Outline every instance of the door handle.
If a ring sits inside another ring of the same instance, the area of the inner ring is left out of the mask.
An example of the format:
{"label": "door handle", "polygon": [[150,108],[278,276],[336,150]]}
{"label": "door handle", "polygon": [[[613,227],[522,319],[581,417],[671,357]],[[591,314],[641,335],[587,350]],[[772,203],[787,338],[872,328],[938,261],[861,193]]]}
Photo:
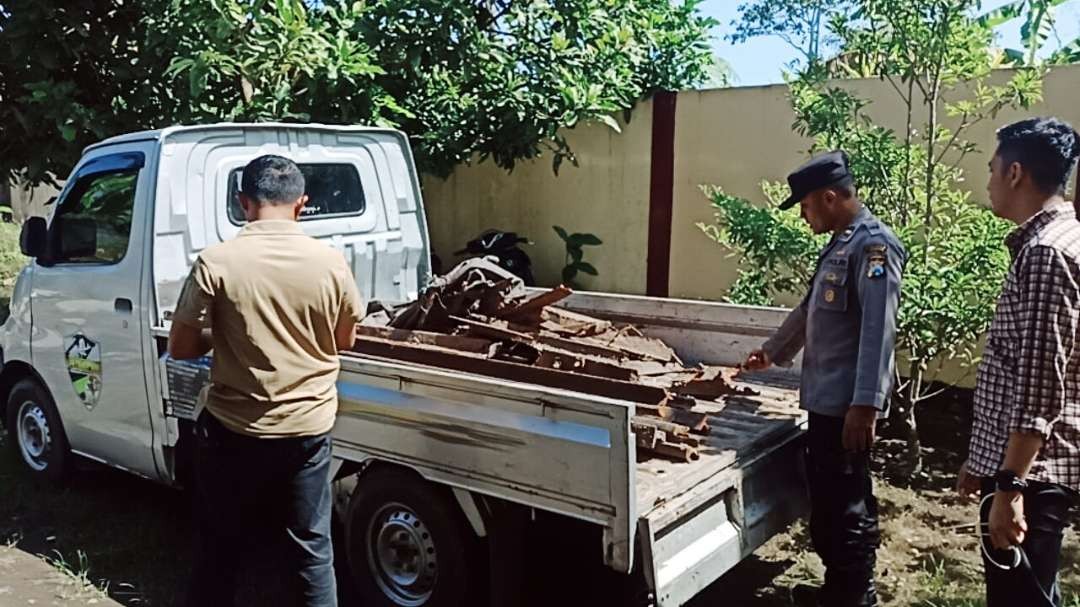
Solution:
{"label": "door handle", "polygon": [[130,314],[133,310],[133,306],[132,301],[126,298],[117,298],[114,303],[114,310],[118,313],[126,314]]}

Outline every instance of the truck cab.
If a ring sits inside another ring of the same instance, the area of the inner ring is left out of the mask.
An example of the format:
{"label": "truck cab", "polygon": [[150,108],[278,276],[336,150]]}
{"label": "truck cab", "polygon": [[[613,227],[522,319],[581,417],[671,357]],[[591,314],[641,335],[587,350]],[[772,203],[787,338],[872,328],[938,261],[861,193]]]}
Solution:
{"label": "truck cab", "polygon": [[[5,365],[0,378],[0,402],[27,464],[44,472],[57,461],[58,441],[73,453],[158,481],[176,483],[176,450],[181,436],[179,418],[163,415],[161,364],[171,312],[191,265],[205,246],[233,238],[244,224],[237,197],[240,171],[249,160],[261,154],[282,154],[295,160],[306,176],[310,201],[300,221],[305,232],[340,250],[351,265],[365,300],[403,301],[413,297],[428,278],[429,250],[416,177],[405,136],[391,130],[355,127],[224,124],[140,132],[112,138],[88,148],[66,182],[48,218],[28,221],[22,239],[33,259],[19,276],[12,300],[12,314],[0,333]],[[52,403],[8,402],[16,383],[32,381]]]}

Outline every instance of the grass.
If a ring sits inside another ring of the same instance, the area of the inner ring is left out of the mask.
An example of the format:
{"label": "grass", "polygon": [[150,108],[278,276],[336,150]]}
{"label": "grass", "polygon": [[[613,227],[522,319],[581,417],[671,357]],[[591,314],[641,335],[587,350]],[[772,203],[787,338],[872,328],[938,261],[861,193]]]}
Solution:
{"label": "grass", "polygon": [[[953,474],[962,459],[954,452],[940,450],[929,454],[927,474],[912,487],[900,486],[884,479],[894,478],[890,471],[902,446],[885,442],[877,452],[875,490],[879,501],[882,541],[878,556],[876,577],[883,607],[985,607],[981,558],[974,530],[970,528],[976,517],[976,506],[961,500],[952,489]],[[737,604],[749,607],[788,607],[791,588],[799,584],[820,585],[824,568],[811,549],[805,525],[798,523],[757,551],[756,558],[744,562],[718,583],[717,596],[730,596],[741,591],[739,580],[761,578],[754,570],[772,571],[772,583],[750,590],[753,600]],[[1080,547],[1076,530],[1068,529],[1066,536],[1060,573],[1065,606],[1080,607]]]}
{"label": "grass", "polygon": [[9,314],[10,293],[14,286],[16,278],[28,260],[21,253],[19,243],[20,227],[12,223],[0,222],[0,323],[6,320]]}
{"label": "grass", "polygon": [[[193,558],[193,527],[189,494],[83,461],[63,488],[29,478],[5,443],[11,436],[0,434],[0,538],[1,542],[42,558],[77,581],[84,581],[122,604],[141,607],[170,607],[178,604],[185,591]],[[274,606],[274,597],[284,589],[271,555],[281,553],[275,546],[253,550],[249,569],[241,576],[238,604]]]}
{"label": "grass", "polygon": [[[87,465],[76,473],[68,485],[61,488],[29,479],[5,443],[11,437],[0,436],[0,475],[0,541],[41,557],[65,573],[90,581],[90,564],[93,563],[93,586],[105,590],[115,599],[127,605],[172,605],[174,596],[187,574],[187,564],[190,560],[190,529],[185,498],[181,493],[114,471]],[[74,555],[70,561],[63,555]]]}
{"label": "grass", "polygon": [[73,564],[69,563],[60,551],[54,551],[54,556],[46,557],[46,561],[67,578],[70,583],[67,587],[62,589],[60,598],[67,600],[83,600],[104,597],[108,597],[108,581],[103,581],[96,583],[91,580],[89,561],[85,552],[77,549],[76,554],[77,562]]}

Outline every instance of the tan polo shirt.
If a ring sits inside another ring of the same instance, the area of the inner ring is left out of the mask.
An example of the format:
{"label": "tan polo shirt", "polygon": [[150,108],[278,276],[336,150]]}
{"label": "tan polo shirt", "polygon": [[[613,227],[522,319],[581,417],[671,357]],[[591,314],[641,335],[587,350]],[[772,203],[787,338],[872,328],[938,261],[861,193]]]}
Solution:
{"label": "tan polo shirt", "polygon": [[266,438],[317,435],[331,431],[337,412],[336,383],[340,368],[334,328],[343,324],[355,325],[360,317],[361,302],[354,278],[341,253],[303,233],[296,221],[256,221],[245,226],[236,239],[206,248],[197,260],[181,294],[172,321],[195,327],[210,328],[213,336],[213,359],[207,409],[227,427],[238,433]]}

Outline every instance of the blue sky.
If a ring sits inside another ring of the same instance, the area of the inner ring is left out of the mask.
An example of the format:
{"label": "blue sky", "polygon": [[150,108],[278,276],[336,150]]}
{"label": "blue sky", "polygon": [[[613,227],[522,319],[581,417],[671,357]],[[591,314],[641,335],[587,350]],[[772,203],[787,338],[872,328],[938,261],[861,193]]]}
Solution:
{"label": "blue sky", "polygon": [[[798,53],[779,38],[771,37],[756,38],[741,44],[732,44],[723,38],[732,31],[731,21],[738,16],[738,6],[747,0],[706,0],[701,6],[702,12],[718,20],[720,24],[715,31],[714,47],[717,54],[731,64],[737,77],[736,86],[751,86],[781,82],[784,66],[797,58]],[[1080,0],[1070,0],[1058,7],[1056,14],[1058,35],[1061,40],[1068,41],[1080,36]],[[1021,48],[1020,31],[1023,19],[1017,19],[1000,27],[997,33],[997,43],[1004,48]],[[1008,0],[983,0],[983,10],[990,10],[1008,3]],[[1053,48],[1048,48],[1046,52],[1052,52]]]}

